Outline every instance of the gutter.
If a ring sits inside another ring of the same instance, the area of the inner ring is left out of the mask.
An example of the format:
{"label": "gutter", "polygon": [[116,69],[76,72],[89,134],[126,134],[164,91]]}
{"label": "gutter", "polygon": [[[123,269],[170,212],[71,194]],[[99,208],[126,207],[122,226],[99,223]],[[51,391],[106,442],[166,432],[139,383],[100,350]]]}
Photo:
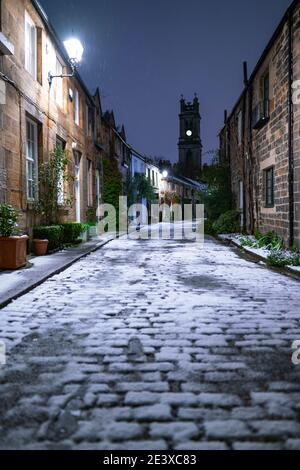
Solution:
{"label": "gutter", "polygon": [[292,32],[293,24],[293,11],[290,9],[288,19],[288,153],[289,167],[288,171],[289,195],[289,245],[292,246],[294,242],[294,166],[293,143],[293,100],[292,102],[293,91],[292,87],[293,83],[293,30]]}
{"label": "gutter", "polygon": [[[69,64],[69,59],[66,51],[64,46],[62,42],[48,18],[45,12],[37,0],[30,0],[33,6],[40,17],[47,31],[50,35],[66,64]],[[74,78],[76,78],[86,95],[90,102],[90,106],[95,106],[93,98],[91,94],[83,80],[80,75],[76,69],[75,73]]]}
{"label": "gutter", "polygon": [[[281,32],[285,24],[289,19],[293,13],[296,7],[300,0],[294,0],[288,8],[285,13],[276,29],[264,50],[255,66],[251,75],[249,79],[249,84],[252,84],[259,69],[262,64],[267,56],[277,38]],[[244,90],[243,90],[240,95],[238,99],[235,103],[227,119],[231,119],[243,96]]]}

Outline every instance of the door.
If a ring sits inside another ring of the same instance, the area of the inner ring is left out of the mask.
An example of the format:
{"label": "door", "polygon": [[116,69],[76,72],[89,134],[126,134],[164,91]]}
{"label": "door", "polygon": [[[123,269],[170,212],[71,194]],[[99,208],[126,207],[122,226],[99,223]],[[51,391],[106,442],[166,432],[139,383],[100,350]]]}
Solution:
{"label": "door", "polygon": [[81,222],[81,192],[80,188],[81,184],[81,177],[80,166],[81,156],[79,152],[75,152],[74,156],[75,160],[75,202],[76,218],[76,222]]}
{"label": "door", "polygon": [[239,186],[239,207],[241,214],[241,227],[243,230],[245,220],[244,219],[244,186],[243,181],[240,181]]}
{"label": "door", "polygon": [[100,182],[100,174],[99,170],[96,170],[96,214],[97,220],[99,220],[100,214],[101,193]]}

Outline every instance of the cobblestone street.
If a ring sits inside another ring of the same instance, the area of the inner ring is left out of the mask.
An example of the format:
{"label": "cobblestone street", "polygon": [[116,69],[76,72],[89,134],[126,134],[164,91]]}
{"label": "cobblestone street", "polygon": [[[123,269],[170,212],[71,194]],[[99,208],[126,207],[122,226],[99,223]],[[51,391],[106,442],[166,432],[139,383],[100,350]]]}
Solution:
{"label": "cobblestone street", "polygon": [[201,250],[198,244],[168,240],[138,241],[119,239],[108,244],[0,311],[0,340],[5,342],[7,350],[7,366],[0,366],[0,448],[25,449],[137,449],[153,450],[176,449],[180,450],[223,449],[300,449],[300,367],[292,364],[292,342],[300,338],[300,295],[299,282],[242,257],[233,249],[209,239]]}

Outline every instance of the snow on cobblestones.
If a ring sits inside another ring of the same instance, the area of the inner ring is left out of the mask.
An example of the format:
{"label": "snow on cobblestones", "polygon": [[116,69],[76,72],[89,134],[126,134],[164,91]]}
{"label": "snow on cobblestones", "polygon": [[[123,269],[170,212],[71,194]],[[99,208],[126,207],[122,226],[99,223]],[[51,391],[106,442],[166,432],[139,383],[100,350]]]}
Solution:
{"label": "snow on cobblestones", "polygon": [[91,254],[0,311],[0,340],[6,344],[7,364],[0,367],[0,448],[127,449],[264,449],[273,448],[300,449],[299,401],[300,397],[300,367],[291,363],[293,340],[300,340],[300,283],[240,257],[233,249],[208,239],[203,248],[198,244],[168,240],[132,241],[119,239]]}

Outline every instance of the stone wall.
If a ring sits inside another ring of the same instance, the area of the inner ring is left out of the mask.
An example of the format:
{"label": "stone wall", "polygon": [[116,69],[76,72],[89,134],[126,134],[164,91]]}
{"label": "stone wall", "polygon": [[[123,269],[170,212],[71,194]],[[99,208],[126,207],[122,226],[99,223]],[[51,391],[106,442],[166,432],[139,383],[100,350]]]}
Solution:
{"label": "stone wall", "polygon": [[[220,135],[221,155],[230,162],[231,172],[231,182],[236,208],[241,209],[240,192],[240,181],[243,181],[245,214],[244,227],[250,231],[257,229],[264,233],[272,230],[282,236],[287,244],[290,240],[290,204],[291,200],[289,190],[290,176],[289,165],[289,23],[286,16],[268,48],[263,55],[250,78],[232,112],[226,121]],[[300,105],[294,105],[292,109],[293,118],[292,152],[294,163],[293,177],[294,181],[294,240],[300,244]],[[299,3],[294,5],[292,16],[293,21],[292,34],[292,45],[293,81],[300,79],[300,8]],[[265,74],[269,74],[269,117],[255,130],[253,124],[253,111],[262,99],[262,81]],[[265,170],[274,166],[274,207],[266,207],[266,199]],[[242,141],[238,143],[239,128],[238,123],[238,114],[242,112]],[[226,145],[229,150],[226,154]]]}
{"label": "stone wall", "polygon": [[[30,117],[38,124],[39,134],[38,156],[40,164],[49,158],[59,136],[65,143],[70,162],[69,171],[74,176],[74,149],[81,153],[80,170],[80,193],[81,222],[85,221],[88,207],[87,188],[88,183],[87,172],[88,159],[93,163],[93,189],[95,198],[95,169],[101,170],[101,152],[95,148],[93,132],[88,132],[86,124],[86,105],[94,107],[94,101],[79,78],[54,78],[51,88],[49,88],[48,73],[56,74],[56,57],[63,66],[63,73],[68,73],[69,69],[66,58],[32,4],[29,0],[2,0],[2,32],[9,37],[15,48],[14,56],[3,56],[0,61],[0,71],[11,80],[14,84],[6,83],[6,105],[0,107],[0,124],[2,128],[0,144],[0,198],[13,205],[22,212],[21,228],[31,233],[33,223],[39,223],[38,218],[33,214],[31,202],[27,200],[26,177],[26,117]],[[37,81],[25,68],[25,8],[37,28],[38,55],[37,66]],[[75,93],[76,88],[79,92],[80,112],[79,125],[75,124],[74,117],[74,102],[70,98],[70,89]],[[72,208],[62,210],[65,219],[75,220],[75,202]],[[65,183],[65,195],[74,199],[74,182]],[[61,79],[63,84],[63,96],[62,105],[57,98],[58,86]]]}

